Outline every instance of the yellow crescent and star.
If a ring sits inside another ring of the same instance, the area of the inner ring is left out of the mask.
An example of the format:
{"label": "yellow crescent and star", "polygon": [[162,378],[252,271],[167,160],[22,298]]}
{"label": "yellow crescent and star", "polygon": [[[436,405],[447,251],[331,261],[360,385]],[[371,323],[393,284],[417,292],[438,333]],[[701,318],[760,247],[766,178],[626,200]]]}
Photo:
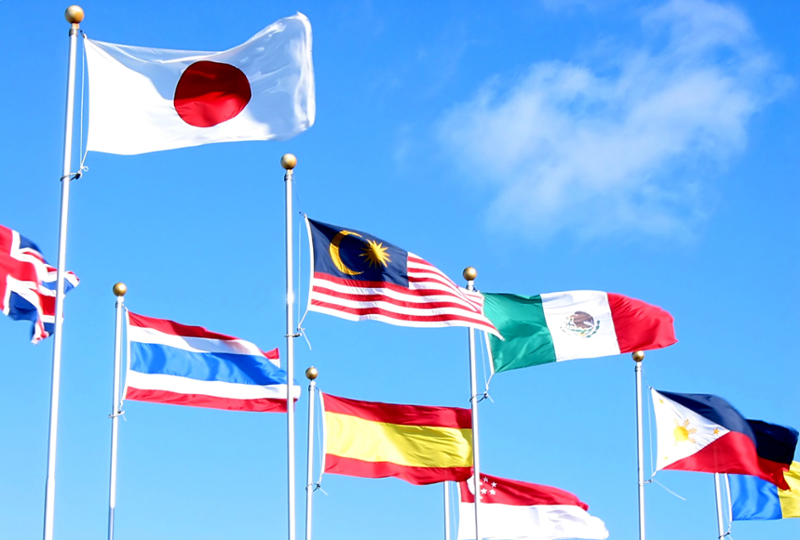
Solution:
{"label": "yellow crescent and star", "polygon": [[[390,256],[387,252],[388,248],[384,247],[382,243],[369,239],[362,249],[363,253],[359,254],[360,257],[364,257],[369,264],[370,268],[374,267],[378,268],[387,266],[391,261]],[[329,249],[329,253],[334,264],[338,270],[344,274],[351,276],[355,276],[363,273],[363,271],[356,271],[347,267],[342,260],[340,253],[340,245],[342,241],[346,236],[351,235],[361,237],[363,236],[355,232],[344,230],[340,230],[333,238],[330,243]]]}

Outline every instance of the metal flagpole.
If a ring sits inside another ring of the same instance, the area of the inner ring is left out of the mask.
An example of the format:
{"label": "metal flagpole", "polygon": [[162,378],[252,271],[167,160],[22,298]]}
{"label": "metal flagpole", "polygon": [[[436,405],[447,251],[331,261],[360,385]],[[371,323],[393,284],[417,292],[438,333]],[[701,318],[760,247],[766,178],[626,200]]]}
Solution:
{"label": "metal flagpole", "polygon": [[69,195],[69,190],[71,179],[72,132],[73,124],[74,95],[77,37],[80,22],[84,19],[84,11],[78,6],[73,5],[66,9],[65,16],[71,26],[69,32],[69,54],[64,147],[61,183],[61,201],[57,274],[56,303],[54,327],[54,340],[48,444],[48,460],[45,502],[44,529],[44,540],[52,540],[53,536],[55,493],[55,477],[58,412],[60,389],[61,352],[63,335],[62,328],[66,258],[67,226]]}
{"label": "metal flagpole", "polygon": [[[475,536],[476,540],[481,540],[481,536],[479,532],[479,511],[481,494],[480,489],[481,484],[480,477],[479,454],[478,411],[478,397],[475,352],[475,348],[474,329],[470,327],[468,331],[469,340],[471,409],[472,425],[473,461],[473,477],[474,497],[475,519]],[[477,276],[477,270],[472,267],[468,267],[461,273],[466,281],[467,279],[467,288],[470,292],[474,290],[474,281]]]}
{"label": "metal flagpole", "polygon": [[644,351],[637,351],[631,354],[635,363],[636,389],[637,429],[638,467],[638,489],[639,511],[639,536],[640,540],[645,540],[645,518],[644,495],[644,462],[643,439],[642,414],[642,386],[641,379],[642,365],[645,355]]}
{"label": "metal flagpole", "polygon": [[718,527],[718,538],[722,539],[725,535],[723,516],[722,501],[722,496],[720,484],[720,473],[714,473],[715,490],[716,500],[717,517]]}
{"label": "metal flagpole", "polygon": [[287,393],[286,397],[287,411],[288,475],[288,540],[296,540],[295,515],[295,465],[294,444],[295,440],[294,425],[294,403],[292,398],[294,365],[294,354],[293,341],[296,336],[294,328],[293,313],[294,296],[293,291],[293,258],[292,233],[293,227],[292,188],[293,170],[297,163],[296,156],[287,153],[281,157],[281,166],[286,170],[285,175],[286,248],[286,349],[287,357],[286,369],[287,377]]}
{"label": "metal flagpole", "polygon": [[120,400],[120,380],[122,349],[122,339],[124,315],[124,297],[127,291],[126,285],[120,282],[113,285],[113,291],[117,298],[116,303],[116,320],[114,354],[114,379],[112,409],[110,417],[112,421],[111,456],[109,496],[108,535],[108,540],[113,540],[114,534],[114,517],[116,501],[117,459],[118,437],[118,420],[121,413]]}
{"label": "metal flagpole", "polygon": [[450,540],[450,507],[448,481],[442,482],[444,493],[444,540]]}
{"label": "metal flagpole", "polygon": [[726,499],[728,504],[727,508],[728,512],[728,522],[729,532],[733,522],[732,513],[732,505],[731,492],[728,472],[724,474],[725,483],[725,487]]}
{"label": "metal flagpole", "polygon": [[312,532],[312,511],[313,491],[312,487],[313,481],[313,444],[314,440],[313,436],[314,420],[315,393],[316,379],[319,371],[313,366],[307,369],[305,373],[306,377],[310,381],[308,389],[309,394],[308,407],[308,432],[307,463],[306,502],[306,517],[305,540],[311,540]]}

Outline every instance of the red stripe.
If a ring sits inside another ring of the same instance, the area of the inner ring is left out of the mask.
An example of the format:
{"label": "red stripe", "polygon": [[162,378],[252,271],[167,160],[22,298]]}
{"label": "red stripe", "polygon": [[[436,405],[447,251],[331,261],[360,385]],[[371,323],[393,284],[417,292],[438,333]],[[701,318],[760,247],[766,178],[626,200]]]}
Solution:
{"label": "red stripe", "polygon": [[427,316],[402,314],[375,307],[365,308],[352,308],[317,300],[312,300],[311,305],[328,308],[337,311],[360,316],[373,315],[382,315],[395,320],[414,322],[442,322],[461,321],[468,322],[475,326],[481,326],[494,331],[494,327],[474,318],[448,314],[431,315]]}
{"label": "red stripe", "polygon": [[217,409],[258,412],[286,412],[286,399],[253,399],[249,400],[222,398],[198,394],[185,394],[159,390],[144,390],[128,387],[125,399],[139,401],[200,407]]}
{"label": "red stripe", "polygon": [[166,319],[159,319],[136,314],[129,312],[131,326],[153,329],[163,333],[184,337],[189,337],[206,338],[224,340],[235,340],[239,338],[209,331],[203,327],[183,325]]}
{"label": "red stripe", "polygon": [[313,292],[341,299],[363,302],[371,302],[382,301],[395,306],[417,309],[429,309],[446,308],[450,307],[460,309],[478,315],[479,311],[471,309],[463,304],[450,301],[428,301],[423,303],[403,301],[383,294],[361,294],[345,293],[325,288],[315,285],[313,288]]}
{"label": "red stripe", "polygon": [[789,470],[790,464],[778,462],[759,457],[758,460],[760,468],[764,473],[772,478],[771,482],[783,489],[791,489],[785,479],[784,474],[785,471]]}
{"label": "red stripe", "polygon": [[471,429],[471,413],[469,409],[449,407],[428,406],[397,404],[356,400],[323,394],[325,411],[331,413],[343,414],[360,418],[365,420],[384,423],[462,429]]}
{"label": "red stripe", "polygon": [[[413,289],[384,281],[366,281],[341,278],[318,272],[314,272],[314,281],[326,281],[348,287],[361,288],[371,288],[392,290],[397,292],[414,296],[418,296],[447,295],[462,298],[461,295],[454,294],[452,290],[444,286],[440,289]],[[441,282],[432,279],[431,281],[441,285]],[[314,284],[314,289],[317,289],[320,285]]]}
{"label": "red stripe", "polygon": [[663,469],[703,472],[739,474],[755,476],[774,484],[783,489],[790,489],[782,474],[778,476],[762,470],[753,441],[747,435],[732,430],[694,454],[667,466]]}
{"label": "red stripe", "polygon": [[667,347],[677,342],[674,331],[673,318],[669,313],[658,307],[636,299],[613,293],[607,293],[610,308],[621,353],[633,352],[639,350],[649,350]]}
{"label": "red stripe", "polygon": [[325,472],[335,474],[365,478],[377,478],[396,477],[417,485],[424,485],[446,481],[463,481],[470,477],[472,473],[471,467],[458,467],[446,468],[405,466],[387,462],[370,462],[326,454],[325,461]]}

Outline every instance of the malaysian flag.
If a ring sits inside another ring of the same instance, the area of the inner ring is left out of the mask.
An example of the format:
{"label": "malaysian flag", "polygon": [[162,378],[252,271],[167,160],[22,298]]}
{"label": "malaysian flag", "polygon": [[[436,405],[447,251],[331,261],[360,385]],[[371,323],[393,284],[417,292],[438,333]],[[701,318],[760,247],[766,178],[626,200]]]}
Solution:
{"label": "malaysian flag", "polygon": [[[37,343],[51,334],[54,329],[56,296],[57,270],[46,262],[38,247],[16,231],[0,225],[0,310],[15,320],[28,320],[33,322],[32,342]],[[79,284],[79,279],[71,272],[66,272],[64,289],[66,293]]]}
{"label": "malaysian flag", "polygon": [[376,320],[395,325],[421,327],[467,326],[499,335],[495,327],[483,314],[483,298],[480,293],[472,292],[458,286],[441,271],[420,257],[367,233],[326,224],[306,218],[310,241],[313,273],[308,309],[350,320]]}

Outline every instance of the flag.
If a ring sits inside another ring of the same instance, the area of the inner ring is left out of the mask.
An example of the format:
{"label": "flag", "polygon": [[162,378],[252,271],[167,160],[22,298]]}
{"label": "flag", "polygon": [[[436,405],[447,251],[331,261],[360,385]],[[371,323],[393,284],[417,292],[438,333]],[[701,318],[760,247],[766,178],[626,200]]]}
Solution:
{"label": "flag", "polygon": [[793,461],[789,470],[783,472],[784,478],[790,489],[780,489],[774,484],[753,476],[729,475],[729,479],[731,491],[732,520],[767,520],[789,518],[800,518],[800,462]]}
{"label": "flag", "polygon": [[[15,320],[27,320],[33,322],[32,343],[37,343],[54,332],[57,279],[57,269],[49,265],[36,245],[16,231],[0,225],[0,308],[4,314]],[[79,285],[79,279],[71,272],[65,272],[64,293]]]}
{"label": "flag", "polygon": [[730,473],[756,476],[785,489],[789,489],[782,472],[789,468],[798,437],[797,431],[782,426],[746,419],[726,401],[716,396],[704,394],[679,394],[651,389],[657,426],[658,444],[657,470],[665,469],[717,473]]}
{"label": "flag", "polygon": [[459,287],[441,271],[420,257],[367,233],[326,224],[306,218],[310,241],[313,274],[308,309],[354,321],[375,320],[395,325],[417,327],[467,326],[490,332],[497,331],[482,312],[483,300],[481,294]]}
{"label": "flag", "polygon": [[[287,378],[286,372],[280,369],[278,350],[264,352],[252,343],[229,336],[208,331],[202,327],[182,325],[169,320],[153,318],[129,313],[128,337],[130,345],[130,355],[125,384],[125,399],[221,409],[263,412],[286,412]],[[296,383],[293,387],[293,396],[296,402],[302,390]]]}
{"label": "flag", "polygon": [[[524,540],[589,539],[605,540],[609,534],[602,520],[592,516],[587,512],[588,506],[571,493],[557,488],[491,476],[482,473],[480,488],[480,537],[489,540],[504,540],[509,539]],[[460,498],[459,509],[458,540],[470,540],[476,538],[475,531],[473,482],[471,478],[458,484]]]}
{"label": "flag", "polygon": [[287,139],[313,126],[315,115],[314,80],[311,53],[311,27],[307,18],[301,13],[282,19],[265,28],[243,44],[222,52],[185,51],[128,46],[84,39],[89,73],[89,111],[88,150],[127,155],[194,146],[208,143],[253,140]]}
{"label": "flag", "polygon": [[660,308],[626,296],[598,291],[570,291],[532,296],[505,294],[484,294],[484,313],[505,340],[492,336],[486,336],[493,373],[542,364],[581,358],[592,358],[636,351],[662,348],[676,343],[672,316]]}
{"label": "flag", "polygon": [[762,421],[748,419],[747,421],[755,436],[757,453],[761,468],[777,479],[782,480],[785,472],[791,467],[798,442],[798,431],[791,427],[783,426]]}
{"label": "flag", "polygon": [[323,472],[367,478],[397,477],[416,485],[465,480],[471,476],[472,460],[472,445],[471,414],[468,409],[447,407],[420,406],[361,401],[321,394],[324,413],[325,449]]}

